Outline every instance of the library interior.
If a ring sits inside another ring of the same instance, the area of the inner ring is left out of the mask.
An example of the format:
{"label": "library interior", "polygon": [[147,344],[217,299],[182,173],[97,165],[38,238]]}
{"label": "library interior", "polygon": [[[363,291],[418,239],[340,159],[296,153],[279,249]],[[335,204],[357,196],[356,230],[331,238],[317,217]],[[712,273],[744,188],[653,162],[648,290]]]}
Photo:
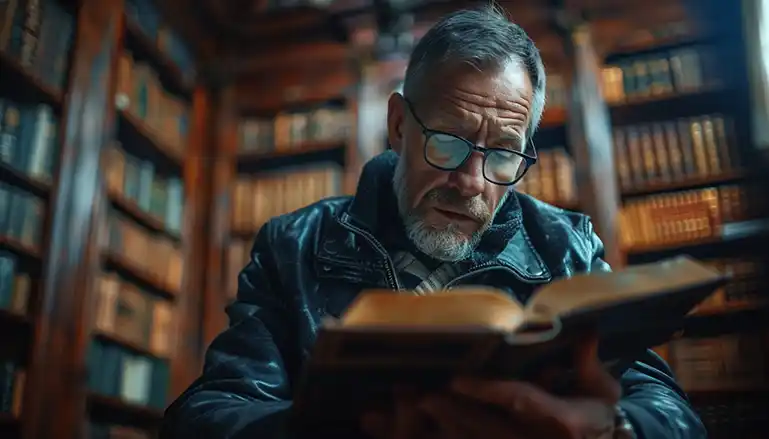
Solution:
{"label": "library interior", "polygon": [[[460,0],[0,0],[0,437],[12,439],[158,438],[166,408],[200,375],[208,346],[229,324],[225,308],[237,298],[239,272],[248,264],[256,234],[268,220],[330,197],[354,195],[364,164],[388,149],[388,97],[401,90],[411,51],[431,26],[448,13],[483,3]],[[605,260],[617,269],[685,254],[731,275],[727,283],[688,314],[675,338],[653,348],[669,365],[712,438],[765,439],[769,425],[769,291],[769,166],[769,0],[499,0],[498,5],[530,35],[540,52],[547,72],[546,107],[533,139],[537,160],[513,189],[565,210],[588,214],[605,248]]]}

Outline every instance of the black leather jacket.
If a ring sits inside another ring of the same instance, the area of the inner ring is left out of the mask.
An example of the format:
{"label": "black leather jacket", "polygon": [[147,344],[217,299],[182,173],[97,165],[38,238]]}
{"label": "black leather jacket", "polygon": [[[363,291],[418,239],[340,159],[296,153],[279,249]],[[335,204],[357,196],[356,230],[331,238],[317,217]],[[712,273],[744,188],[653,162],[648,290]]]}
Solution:
{"label": "black leather jacket", "polygon": [[[167,409],[162,438],[271,439],[291,437],[285,428],[291,406],[292,388],[312,347],[321,318],[325,315],[338,316],[363,287],[399,287],[384,245],[378,238],[383,227],[396,222],[391,182],[395,156],[390,151],[366,164],[355,196],[324,200],[302,209],[273,219],[258,232],[252,251],[252,259],[239,276],[238,300],[227,309],[231,324],[208,348],[203,375]],[[454,283],[488,284],[505,289],[524,301],[537,287],[563,275],[610,269],[601,258],[604,249],[587,216],[564,211],[521,194],[510,194],[473,257],[473,268]],[[651,352],[622,376],[623,397],[621,403],[641,439],[689,439],[705,437],[704,428],[664,362]]]}

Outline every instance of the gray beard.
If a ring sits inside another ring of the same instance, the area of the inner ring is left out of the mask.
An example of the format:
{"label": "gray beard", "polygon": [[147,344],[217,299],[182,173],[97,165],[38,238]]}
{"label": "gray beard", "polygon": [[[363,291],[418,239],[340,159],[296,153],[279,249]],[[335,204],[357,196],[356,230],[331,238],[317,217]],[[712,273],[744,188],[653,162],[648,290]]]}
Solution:
{"label": "gray beard", "polygon": [[[437,260],[448,262],[456,262],[469,258],[482,239],[483,235],[493,220],[493,215],[483,227],[468,237],[461,232],[456,225],[450,224],[444,228],[440,229],[425,223],[418,213],[409,207],[408,202],[406,170],[403,159],[399,158],[393,178],[393,186],[397,201],[399,214],[403,222],[407,237],[419,251]],[[499,206],[503,206],[507,193],[504,198],[500,201]]]}

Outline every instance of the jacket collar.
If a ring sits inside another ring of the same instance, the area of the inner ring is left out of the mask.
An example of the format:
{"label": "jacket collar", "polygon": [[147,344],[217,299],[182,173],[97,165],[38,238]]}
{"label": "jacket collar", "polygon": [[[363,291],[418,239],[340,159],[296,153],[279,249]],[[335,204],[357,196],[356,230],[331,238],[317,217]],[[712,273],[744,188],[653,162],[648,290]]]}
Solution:
{"label": "jacket collar", "polygon": [[[521,280],[529,282],[548,282],[552,277],[542,258],[533,246],[523,225],[522,211],[515,192],[511,191],[472,257],[472,265],[500,265],[511,269]],[[392,187],[392,180],[399,155],[392,151],[386,151],[370,161],[364,166],[355,195],[348,209],[339,218],[340,222],[353,225],[368,232],[373,236],[380,236],[387,221],[397,215],[397,206]]]}

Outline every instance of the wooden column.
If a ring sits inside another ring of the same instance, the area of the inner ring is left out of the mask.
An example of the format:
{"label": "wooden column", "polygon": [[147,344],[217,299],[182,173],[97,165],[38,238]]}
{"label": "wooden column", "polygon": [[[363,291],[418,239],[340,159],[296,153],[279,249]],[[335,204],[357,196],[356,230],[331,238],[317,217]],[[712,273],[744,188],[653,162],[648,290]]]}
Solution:
{"label": "wooden column", "polygon": [[184,162],[184,185],[185,189],[183,238],[184,245],[184,277],[177,311],[180,318],[176,351],[172,358],[171,365],[172,374],[171,378],[170,397],[174,398],[187,388],[200,373],[203,356],[202,343],[203,295],[207,260],[208,218],[211,208],[208,194],[210,182],[209,172],[210,164],[208,151],[209,115],[210,100],[207,90],[199,84],[194,90],[192,99],[191,126],[188,135],[186,158]]}
{"label": "wooden column", "polygon": [[567,125],[567,135],[576,164],[576,174],[580,204],[584,212],[591,216],[596,231],[603,241],[606,248],[605,260],[617,269],[625,264],[619,246],[618,224],[619,196],[613,156],[612,129],[607,106],[601,94],[601,60],[595,50],[589,24],[580,24],[570,32],[568,42],[573,61],[572,92]]}
{"label": "wooden column", "polygon": [[100,150],[111,136],[113,128],[112,81],[111,73],[116,59],[121,31],[122,0],[82,0],[77,16],[77,29],[67,97],[61,123],[61,161],[54,194],[49,207],[52,211],[47,264],[44,270],[40,315],[35,328],[35,341],[28,370],[29,378],[24,401],[22,436],[26,439],[81,439],[84,435],[83,428],[86,411],[86,373],[85,360],[88,347],[90,315],[88,293],[99,272],[99,257],[96,239],[104,204],[100,182]]}
{"label": "wooden column", "polygon": [[766,53],[765,41],[769,36],[769,1],[763,0],[742,0],[742,26],[747,54],[745,58],[749,79],[750,112],[752,124],[751,145],[758,150],[765,159],[769,159],[769,117],[769,53]]}
{"label": "wooden column", "polygon": [[[357,92],[357,129],[356,148],[358,152],[361,166],[374,157],[383,150],[384,140],[387,134],[386,120],[387,114],[387,97],[383,95],[379,77],[379,71],[378,64],[370,61],[363,61],[360,66],[361,74]],[[355,187],[353,187],[350,193],[354,193]]]}
{"label": "wooden column", "polygon": [[392,91],[392,84],[403,78],[408,60],[402,59],[384,62],[370,61],[363,63],[358,96],[358,149],[360,156],[360,160],[363,164],[380,153],[385,149],[387,134],[387,103]]}
{"label": "wooden column", "polygon": [[236,157],[238,142],[238,120],[235,87],[231,85],[217,90],[216,103],[211,109],[216,113],[211,117],[213,146],[209,149],[212,166],[210,211],[211,220],[208,237],[209,241],[209,249],[207,259],[204,299],[203,340],[203,344],[207,347],[220,332],[228,326],[227,316],[224,311],[228,301],[227,286],[232,284],[235,280],[225,278],[229,273],[227,266],[228,249],[230,232],[231,204],[232,206],[231,194],[236,178]]}

